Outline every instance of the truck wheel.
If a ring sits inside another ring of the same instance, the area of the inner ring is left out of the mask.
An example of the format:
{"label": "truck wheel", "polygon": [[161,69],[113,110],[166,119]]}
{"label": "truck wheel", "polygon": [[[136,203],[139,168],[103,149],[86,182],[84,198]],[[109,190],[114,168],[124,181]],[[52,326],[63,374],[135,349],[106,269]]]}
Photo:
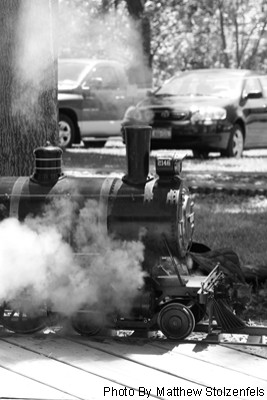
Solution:
{"label": "truck wheel", "polygon": [[59,113],[59,146],[63,148],[70,148],[75,139],[75,134],[76,128],[75,130],[75,125],[71,118],[64,114]]}
{"label": "truck wheel", "polygon": [[242,155],[244,147],[244,137],[243,132],[241,128],[237,123],[233,128],[228,144],[228,146],[226,150],[221,152],[221,156],[240,158]]}

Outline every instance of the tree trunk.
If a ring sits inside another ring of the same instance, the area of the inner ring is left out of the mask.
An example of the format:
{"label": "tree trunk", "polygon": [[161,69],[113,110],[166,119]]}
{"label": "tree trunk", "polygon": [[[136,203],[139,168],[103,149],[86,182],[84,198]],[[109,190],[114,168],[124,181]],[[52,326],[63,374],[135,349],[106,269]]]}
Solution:
{"label": "tree trunk", "polygon": [[55,145],[58,139],[57,124],[57,54],[54,39],[54,31],[57,8],[57,0],[0,0],[0,111],[0,175],[30,175],[33,171],[34,164],[33,151],[36,147],[45,145],[48,140]]}
{"label": "tree trunk", "polygon": [[140,33],[141,38],[142,42],[142,49],[143,51],[142,60],[137,60],[139,61],[136,66],[134,66],[136,75],[143,75],[143,80],[147,85],[151,85],[152,81],[152,64],[151,41],[151,35],[150,22],[149,18],[145,15],[144,10],[144,0],[126,0],[127,6],[128,11],[130,15],[134,20],[136,24],[137,29]]}
{"label": "tree trunk", "polygon": [[230,65],[228,56],[227,51],[227,46],[225,32],[225,25],[223,9],[223,3],[221,0],[218,5],[219,9],[220,28],[221,43],[222,48],[222,52],[224,64],[224,67],[229,68]]}

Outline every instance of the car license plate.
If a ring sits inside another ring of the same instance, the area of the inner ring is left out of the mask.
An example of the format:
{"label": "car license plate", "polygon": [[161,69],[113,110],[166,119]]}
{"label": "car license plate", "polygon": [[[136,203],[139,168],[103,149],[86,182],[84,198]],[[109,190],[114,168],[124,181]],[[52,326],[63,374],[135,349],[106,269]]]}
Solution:
{"label": "car license plate", "polygon": [[171,139],[171,128],[154,128],[152,131],[152,138],[161,139]]}

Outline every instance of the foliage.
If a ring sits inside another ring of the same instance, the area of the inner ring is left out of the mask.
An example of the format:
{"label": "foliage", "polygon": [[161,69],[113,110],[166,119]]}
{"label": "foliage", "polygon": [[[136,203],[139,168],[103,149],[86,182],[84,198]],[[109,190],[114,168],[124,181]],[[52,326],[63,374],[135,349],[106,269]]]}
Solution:
{"label": "foliage", "polygon": [[251,69],[265,68],[266,46],[266,40],[264,36],[266,31],[266,0],[256,2],[249,0],[218,0],[212,1],[200,0],[184,0],[168,2],[168,5],[162,0],[157,2],[147,1],[146,5],[150,16],[152,28],[152,44],[154,65],[158,71],[158,78],[165,78],[170,74],[181,69],[220,67],[253,68]]}
{"label": "foliage", "polygon": [[242,312],[243,312],[242,316],[247,320],[249,320],[249,319],[253,321],[257,320],[257,321],[265,324],[266,326],[267,316],[267,281],[261,283],[256,287],[254,287],[252,292],[250,301]]}
{"label": "foliage", "polygon": [[126,8],[124,3],[118,4],[116,7],[110,8],[108,12],[103,12],[103,9],[97,0],[61,0],[59,3],[59,11],[60,16],[59,21],[59,57],[113,58],[123,62],[130,62],[135,59],[137,53],[140,49],[140,38],[127,14]]}
{"label": "foliage", "polygon": [[119,57],[129,61],[135,60],[136,56],[141,57],[142,47],[142,38],[129,14],[142,18],[146,17],[150,21],[151,39],[151,45],[150,49],[155,83],[157,84],[179,70],[197,68],[220,67],[262,69],[267,71],[267,65],[265,61],[267,53],[266,28],[267,20],[267,0],[261,0],[257,2],[251,0],[168,0],[148,0],[144,1],[136,0],[60,0],[61,28],[60,55],[87,56],[98,56]]}

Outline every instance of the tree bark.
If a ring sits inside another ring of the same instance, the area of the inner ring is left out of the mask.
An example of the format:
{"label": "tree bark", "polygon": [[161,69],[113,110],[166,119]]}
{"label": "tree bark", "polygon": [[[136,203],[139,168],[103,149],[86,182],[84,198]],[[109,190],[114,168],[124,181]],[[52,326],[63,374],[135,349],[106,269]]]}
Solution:
{"label": "tree bark", "polygon": [[29,175],[33,172],[34,164],[33,150],[39,146],[45,145],[48,140],[55,145],[58,139],[57,124],[57,55],[55,39],[55,20],[57,9],[57,0],[0,0],[0,111],[0,175]]}
{"label": "tree bark", "polygon": [[141,35],[143,54],[143,58],[135,68],[136,70],[135,74],[143,74],[144,78],[143,79],[149,86],[152,82],[152,64],[151,41],[151,35],[150,22],[149,18],[145,15],[144,10],[144,0],[126,0],[127,6],[128,11],[130,15],[134,20],[137,28]]}
{"label": "tree bark", "polygon": [[223,55],[224,65],[228,69],[230,65],[228,56],[227,51],[227,46],[225,33],[224,29],[225,29],[224,17],[223,12],[223,2],[221,1],[220,0],[218,5],[219,7],[220,31],[220,32],[222,47],[222,51]]}

